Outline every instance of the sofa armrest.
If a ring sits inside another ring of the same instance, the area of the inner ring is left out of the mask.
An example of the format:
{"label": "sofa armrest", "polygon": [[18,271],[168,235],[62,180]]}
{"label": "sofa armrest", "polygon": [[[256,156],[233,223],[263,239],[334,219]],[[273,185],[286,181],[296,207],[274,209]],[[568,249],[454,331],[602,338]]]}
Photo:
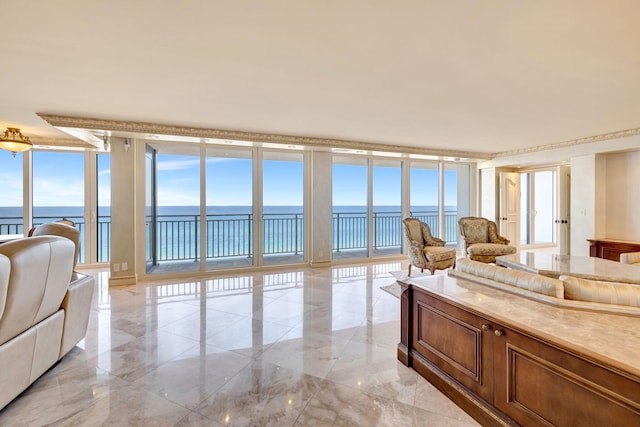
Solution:
{"label": "sofa armrest", "polygon": [[435,237],[431,236],[428,240],[426,238],[425,242],[425,246],[445,246],[446,242],[442,239]]}
{"label": "sofa armrest", "polygon": [[80,341],[85,337],[87,330],[91,305],[95,284],[95,280],[93,276],[88,276],[76,273],[75,272],[61,306],[65,313],[62,339],[59,358],[61,358],[75,346]]}

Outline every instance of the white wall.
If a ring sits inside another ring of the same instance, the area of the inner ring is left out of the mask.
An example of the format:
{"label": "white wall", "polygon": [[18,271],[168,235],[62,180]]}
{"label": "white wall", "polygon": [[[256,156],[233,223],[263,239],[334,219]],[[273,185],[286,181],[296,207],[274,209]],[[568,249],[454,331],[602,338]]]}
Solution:
{"label": "white wall", "polygon": [[125,149],[125,138],[112,137],[111,142],[111,241],[110,255],[111,272],[109,281],[110,285],[124,285],[135,284],[137,280],[135,250],[136,252],[135,226],[136,212],[135,205],[136,197],[135,162],[136,144],[132,143],[129,148]]}
{"label": "white wall", "polygon": [[498,192],[496,175],[497,173],[496,168],[480,169],[480,216],[494,221],[497,219],[498,213],[497,208]]}
{"label": "white wall", "polygon": [[571,158],[571,237],[571,255],[589,256],[589,244],[586,239],[606,237],[605,218],[605,208],[607,201],[605,195],[606,165],[604,155],[590,155]]}
{"label": "white wall", "polygon": [[606,181],[605,185],[606,197],[606,237],[613,239],[640,241],[640,190],[638,186],[640,182],[640,152],[629,152],[605,155],[606,165]]}

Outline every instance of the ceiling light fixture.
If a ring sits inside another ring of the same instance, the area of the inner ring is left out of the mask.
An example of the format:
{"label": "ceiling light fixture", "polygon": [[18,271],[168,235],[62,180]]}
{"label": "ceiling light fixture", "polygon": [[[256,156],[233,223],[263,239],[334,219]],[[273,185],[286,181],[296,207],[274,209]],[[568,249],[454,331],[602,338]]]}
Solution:
{"label": "ceiling light fixture", "polygon": [[30,150],[32,148],[32,144],[28,137],[24,136],[18,128],[8,127],[5,131],[3,136],[0,139],[0,148],[7,150],[13,153],[13,155],[15,158],[16,152],[22,152]]}

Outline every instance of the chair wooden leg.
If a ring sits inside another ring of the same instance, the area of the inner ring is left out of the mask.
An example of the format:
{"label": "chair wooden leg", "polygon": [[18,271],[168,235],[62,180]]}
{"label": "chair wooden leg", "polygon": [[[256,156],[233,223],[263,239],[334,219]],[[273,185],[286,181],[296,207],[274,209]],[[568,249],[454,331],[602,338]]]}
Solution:
{"label": "chair wooden leg", "polygon": [[409,264],[408,269],[408,277],[412,276],[411,275],[411,272],[412,266],[413,265]]}
{"label": "chair wooden leg", "polygon": [[431,267],[430,269],[429,267],[429,270],[432,276],[433,276],[435,271],[435,267]]}

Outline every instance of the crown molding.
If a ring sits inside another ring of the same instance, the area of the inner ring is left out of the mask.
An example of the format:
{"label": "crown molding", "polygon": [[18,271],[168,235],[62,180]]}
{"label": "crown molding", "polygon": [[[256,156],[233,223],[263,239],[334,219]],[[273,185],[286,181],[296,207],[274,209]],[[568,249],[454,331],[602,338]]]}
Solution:
{"label": "crown molding", "polygon": [[48,138],[35,136],[31,136],[30,140],[34,146],[39,147],[54,147],[65,148],[86,149],[90,149],[95,150],[96,146],[87,143],[79,139],[73,138]]}
{"label": "crown molding", "polygon": [[607,133],[591,136],[555,143],[520,149],[494,153],[491,157],[491,159],[526,154],[543,151],[578,146],[580,145],[630,137],[640,135],[640,128],[633,128],[625,130]]}
{"label": "crown molding", "polygon": [[[635,136],[640,135],[640,128],[635,128],[531,147],[494,153],[486,153],[458,150],[423,148],[348,140],[254,132],[209,128],[190,127],[142,122],[102,119],[37,113],[37,115],[54,127],[60,127],[95,130],[103,130],[146,134],[182,136],[186,137],[237,140],[259,143],[271,143],[289,145],[371,151],[395,153],[399,152],[418,155],[459,158],[477,160],[489,160],[581,145]],[[31,138],[34,145],[84,148],[89,150],[97,147],[77,139],[59,139]]]}
{"label": "crown molding", "polygon": [[204,128],[190,127],[141,122],[99,119],[36,113],[45,121],[55,127],[75,128],[164,135],[170,135],[201,138],[224,139],[246,141],[260,143],[272,143],[290,145],[372,151],[395,153],[401,152],[409,154],[470,159],[489,160],[492,156],[488,153],[440,149],[429,149],[388,144],[324,138],[230,130],[210,128]]}

